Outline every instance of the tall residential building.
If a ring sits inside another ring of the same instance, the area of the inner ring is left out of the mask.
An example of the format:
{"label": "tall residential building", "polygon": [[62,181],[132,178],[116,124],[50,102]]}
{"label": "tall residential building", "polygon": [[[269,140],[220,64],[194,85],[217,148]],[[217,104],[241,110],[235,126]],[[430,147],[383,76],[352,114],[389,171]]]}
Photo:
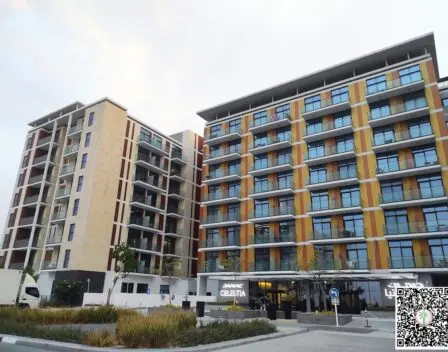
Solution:
{"label": "tall residential building", "polygon": [[91,104],[86,105],[76,102],[30,123],[7,222],[0,266],[11,269],[31,268],[40,273],[39,282],[42,295],[50,295],[53,283],[69,278],[88,282],[90,292],[102,292],[108,289],[107,275],[116,267],[111,253],[114,246],[124,242],[134,249],[139,263],[137,272],[131,275],[116,289],[125,292],[166,292],[166,286],[158,271],[166,258],[175,257],[179,262],[179,278],[196,276],[199,220],[199,209],[203,139],[190,130],[167,136],[129,115],[127,109],[106,97]]}
{"label": "tall residential building", "polygon": [[[369,305],[390,306],[396,286],[415,285],[448,286],[448,134],[441,97],[448,103],[448,90],[440,93],[438,87],[439,76],[434,36],[429,34],[201,111],[197,114],[207,121],[205,131],[200,233],[198,294],[207,292],[207,280],[228,280],[234,277],[227,263],[239,261],[237,279],[248,282],[250,298],[266,293],[276,303],[293,287],[300,293],[296,303],[301,310],[313,310],[325,305],[319,294],[321,284],[327,294],[330,286],[339,287],[342,293],[341,306],[345,311],[357,311],[363,300]],[[441,81],[440,90],[447,86]]]}

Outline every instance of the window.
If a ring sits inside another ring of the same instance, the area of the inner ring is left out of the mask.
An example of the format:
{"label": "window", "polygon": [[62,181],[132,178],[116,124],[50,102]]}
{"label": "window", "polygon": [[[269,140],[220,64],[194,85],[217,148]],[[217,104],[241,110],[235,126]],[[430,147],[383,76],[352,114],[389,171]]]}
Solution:
{"label": "window", "polygon": [[342,153],[355,150],[354,149],[354,143],[353,136],[344,136],[336,139],[336,147],[337,153]]}
{"label": "window", "polygon": [[383,91],[387,89],[386,80],[386,75],[382,75],[377,77],[369,79],[366,81],[367,89],[367,95],[377,93]]}
{"label": "window", "polygon": [[80,192],[82,190],[83,184],[84,176],[79,176],[78,181],[77,188],[77,192]]}
{"label": "window", "polygon": [[208,189],[208,193],[209,199],[215,199],[220,196],[220,186],[219,184],[215,184],[213,185],[209,185]]}
{"label": "window", "polygon": [[380,102],[369,105],[371,106],[370,111],[370,119],[373,120],[380,118],[386,117],[392,114],[390,109],[389,102],[387,101],[382,101],[384,102]]}
{"label": "window", "polygon": [[424,147],[412,150],[415,166],[416,167],[422,167],[424,166],[436,164],[438,162],[438,158],[436,152],[435,147],[431,146],[433,147]]}
{"label": "window", "polygon": [[122,282],[121,287],[121,293],[133,293],[134,287],[134,283],[124,282]]}
{"label": "window", "polygon": [[430,249],[432,261],[432,266],[435,267],[442,267],[446,268],[447,267],[448,259],[448,238],[442,238],[440,239],[430,239],[428,240],[428,244]]}
{"label": "window", "polygon": [[268,167],[268,159],[267,154],[258,154],[254,156],[254,169],[256,170],[263,169]]}
{"label": "window", "polygon": [[259,177],[255,177],[254,179],[255,193],[266,192],[270,189],[269,188],[268,176],[263,176]]}
{"label": "window", "polygon": [[349,243],[346,245],[347,251],[347,269],[368,269],[368,265],[367,244],[365,243]]}
{"label": "window", "polygon": [[86,167],[87,161],[87,154],[83,154],[82,157],[81,165],[81,169],[84,169]]}
{"label": "window", "polygon": [[227,237],[228,245],[232,246],[233,245],[239,246],[240,242],[240,227],[228,227],[227,230]]}
{"label": "window", "polygon": [[237,119],[229,121],[229,133],[240,133],[241,131],[241,119]]}
{"label": "window", "polygon": [[427,104],[425,96],[421,94],[415,95],[416,94],[411,94],[404,97],[404,105],[405,111],[408,111],[422,108],[427,106]]}
{"label": "window", "polygon": [[261,223],[256,223],[254,229],[255,227],[255,234],[257,238],[256,241],[256,243],[262,243],[262,239],[263,239],[269,236],[270,232],[269,225],[268,223],[264,224],[266,223],[259,224]]}
{"label": "window", "polygon": [[286,105],[282,105],[275,108],[275,111],[277,120],[281,119],[286,118],[289,116],[290,112],[290,105],[288,104],[284,104]]}
{"label": "window", "polygon": [[426,227],[428,232],[443,231],[448,231],[448,206],[437,206],[435,207],[424,207],[423,212],[425,220]]}
{"label": "window", "polygon": [[72,241],[74,237],[75,229],[75,224],[70,224],[68,236],[68,241]]}
{"label": "window", "polygon": [[265,217],[269,215],[269,204],[268,199],[255,199],[255,217]]}
{"label": "window", "polygon": [[[289,247],[281,247],[280,250],[280,254],[281,262],[280,260],[281,270],[291,270],[291,269],[296,270],[296,268],[294,267],[296,263],[297,251],[296,247],[291,247],[287,246]],[[282,264],[286,266],[285,267],[284,269],[282,268]]]}
{"label": "window", "polygon": [[305,112],[309,112],[315,110],[320,109],[321,105],[320,99],[320,95],[315,95],[317,96],[310,97],[305,99]]}
{"label": "window", "polygon": [[229,153],[239,153],[240,151],[240,141],[236,141],[229,143]]}
{"label": "window", "polygon": [[26,149],[30,149],[32,147],[34,139],[33,136],[29,137],[27,140]]}
{"label": "window", "polygon": [[329,201],[328,194],[327,190],[322,192],[311,192],[311,201],[312,209],[313,211],[324,210],[329,208]]}
{"label": "window", "polygon": [[324,143],[322,142],[318,142],[316,143],[309,143],[308,146],[308,158],[310,159],[324,156],[325,154]]}
{"label": "window", "polygon": [[293,212],[294,198],[293,196],[283,196],[279,197],[279,206],[280,214],[289,214]]}
{"label": "window", "polygon": [[210,131],[210,138],[212,138],[220,136],[221,126],[222,125],[213,125],[215,126],[211,126]]}
{"label": "window", "polygon": [[317,168],[310,168],[310,184],[315,184],[320,183],[327,182],[327,171],[325,166]]}
{"label": "window", "polygon": [[74,204],[72,215],[75,216],[78,214],[79,206],[79,199],[75,199]]}
{"label": "window", "polygon": [[357,177],[357,165],[355,160],[351,160],[347,161],[340,161],[338,165],[339,179],[344,179]]}
{"label": "window", "polygon": [[219,228],[216,228],[212,229],[207,229],[207,247],[213,247],[220,246],[221,244],[219,230]]}
{"label": "window", "polygon": [[85,137],[85,142],[84,146],[87,147],[89,147],[90,146],[91,132],[88,132]]}
{"label": "window", "polygon": [[435,176],[422,177],[418,177],[417,180],[419,187],[420,198],[424,198],[441,197],[445,195],[441,175],[433,175]]}
{"label": "window", "polygon": [[384,211],[385,221],[385,235],[409,234],[409,225],[408,221],[407,210],[403,209],[398,210],[388,210]]}
{"label": "window", "polygon": [[405,199],[404,195],[402,181],[400,180],[396,180],[398,181],[390,181],[382,182],[380,186],[381,186],[381,193],[382,203],[386,203],[402,201]]}
{"label": "window", "polygon": [[207,207],[207,215],[210,217],[217,217],[218,215],[218,207],[216,206],[209,206],[211,207]]}
{"label": "window", "polygon": [[334,268],[334,258],[333,245],[315,245],[316,260],[317,268],[322,270],[333,270]]}
{"label": "window", "polygon": [[410,268],[414,268],[414,259],[413,254],[412,241],[390,241],[389,244],[390,256],[391,264],[391,268],[395,269]]}
{"label": "window", "polygon": [[63,268],[68,268],[70,258],[71,250],[66,250],[65,252],[63,264]]}
{"label": "window", "polygon": [[93,125],[95,114],[94,112],[90,112],[88,120],[88,126],[89,126]]}
{"label": "window", "polygon": [[254,252],[255,260],[255,271],[268,271],[270,268],[270,257],[269,248],[255,248]]}
{"label": "window", "polygon": [[254,117],[254,126],[258,126],[264,124],[266,124],[268,121],[267,112],[265,111],[261,111],[263,112],[258,112],[254,114],[253,119]]}
{"label": "window", "polygon": [[232,162],[228,164],[228,174],[231,175],[235,174],[239,175],[240,173],[240,162],[238,161],[234,162]]}
{"label": "window", "polygon": [[19,193],[21,192],[17,193],[14,195],[13,206],[17,206],[19,205],[21,193]]}
{"label": "window", "polygon": [[360,193],[359,188],[357,185],[356,187],[352,187],[342,188],[340,190],[342,203],[342,207],[350,207],[359,206],[360,204]]}
{"label": "window", "polygon": [[228,183],[228,196],[231,197],[239,197],[240,195],[240,182],[238,181],[236,182],[234,182]]}
{"label": "window", "polygon": [[331,234],[331,218],[329,217],[316,217],[312,219],[313,223],[314,240],[315,239],[329,239],[332,237]]}
{"label": "window", "polygon": [[349,100],[349,96],[348,87],[344,87],[336,89],[335,89],[331,91],[332,100],[332,104],[337,104],[348,101]]}
{"label": "window", "polygon": [[279,231],[280,239],[289,240],[294,241],[295,237],[295,228],[294,221],[283,221],[279,223]]}
{"label": "window", "polygon": [[266,146],[268,143],[268,139],[266,131],[265,133],[262,133],[254,135],[254,144],[253,142],[254,147]]}
{"label": "window", "polygon": [[148,284],[142,283],[138,283],[137,285],[137,289],[136,293],[139,294],[144,294],[148,293]]}
{"label": "window", "polygon": [[40,296],[40,294],[38,288],[34,287],[26,287],[25,289],[25,293],[33,297],[39,298]]}
{"label": "window", "polygon": [[408,130],[410,138],[416,138],[424,136],[431,135],[432,134],[432,130],[430,122],[427,120],[421,120],[419,121],[413,122],[408,125]]}
{"label": "window", "polygon": [[29,159],[29,155],[25,155],[23,158],[21,167],[24,168],[28,165]]}
{"label": "window", "polygon": [[344,229],[349,237],[364,237],[363,216],[362,214],[354,214],[352,215],[343,215],[343,219]]}
{"label": "window", "polygon": [[[289,149],[284,149],[277,152],[277,161],[278,165],[281,165],[291,163],[291,150]],[[266,157],[267,159],[267,156],[268,155],[264,154]]]}
{"label": "window", "polygon": [[210,156],[211,158],[218,157],[220,154],[220,146],[218,145],[214,146],[210,146]]}
{"label": "window", "polygon": [[240,216],[240,205],[238,204],[232,204],[228,206],[228,219],[231,220],[239,220]]}
{"label": "window", "polygon": [[307,134],[310,135],[322,132],[323,130],[323,125],[322,121],[317,121],[311,120],[311,122],[307,122]]}
{"label": "window", "polygon": [[443,100],[442,98],[442,103],[443,107],[448,107],[448,98],[444,98]]}
{"label": "window", "polygon": [[422,80],[422,77],[419,65],[415,65],[410,67],[409,67],[398,71],[400,79],[400,83],[403,85],[409,84],[415,82]]}
{"label": "window", "polygon": [[291,137],[291,132],[289,127],[285,128],[279,129],[278,128],[276,136],[278,141],[289,141]]}
{"label": "window", "polygon": [[339,128],[347,126],[350,126],[352,123],[352,118],[350,112],[342,112],[334,115],[334,128]]}
{"label": "window", "polygon": [[287,172],[279,173],[277,175],[278,189],[292,188],[293,179],[293,175],[291,171]]}
{"label": "window", "polygon": [[377,163],[378,173],[385,173],[399,170],[398,155],[394,153],[394,154],[379,156],[377,158]]}
{"label": "window", "polygon": [[390,127],[389,127],[385,129],[378,129],[373,131],[374,141],[374,145],[382,145],[390,143],[393,143],[395,140],[394,134],[394,130]]}
{"label": "window", "polygon": [[159,289],[159,293],[162,294],[170,294],[169,287],[169,285],[161,284]]}

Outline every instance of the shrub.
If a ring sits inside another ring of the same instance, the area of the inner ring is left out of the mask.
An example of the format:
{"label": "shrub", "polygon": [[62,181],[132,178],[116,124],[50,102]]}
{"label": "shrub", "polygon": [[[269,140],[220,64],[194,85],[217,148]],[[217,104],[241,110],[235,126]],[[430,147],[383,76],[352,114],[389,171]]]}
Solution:
{"label": "shrub", "polygon": [[234,305],[230,305],[225,308],[225,310],[230,311],[242,311],[246,310],[245,308],[240,306]]}
{"label": "shrub", "polygon": [[55,284],[54,291],[53,290],[54,297],[57,303],[70,306],[79,304],[81,302],[82,304],[82,296],[84,291],[84,287],[81,281],[68,280],[64,280]]}
{"label": "shrub", "polygon": [[127,347],[145,347],[160,348],[170,346],[174,337],[178,335],[184,330],[194,328],[196,324],[196,317],[194,313],[185,311],[165,310],[154,312],[147,316],[140,315],[134,316],[122,316],[118,319],[116,331],[116,335],[120,342]]}
{"label": "shrub", "polygon": [[254,320],[247,322],[228,322],[214,323],[202,328],[197,329],[193,328],[184,331],[176,337],[175,345],[182,347],[187,347],[220,342],[250,337],[272,333],[277,331],[277,328],[264,320]]}
{"label": "shrub", "polygon": [[107,330],[96,330],[98,331],[93,331],[87,334],[84,343],[90,346],[101,347],[110,347],[116,345],[116,340],[114,336]]}

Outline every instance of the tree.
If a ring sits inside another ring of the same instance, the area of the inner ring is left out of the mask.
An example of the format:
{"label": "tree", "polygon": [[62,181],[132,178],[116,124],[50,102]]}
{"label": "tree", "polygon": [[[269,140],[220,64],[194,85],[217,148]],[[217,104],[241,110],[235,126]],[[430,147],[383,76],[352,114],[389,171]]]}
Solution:
{"label": "tree", "polygon": [[327,293],[325,292],[326,280],[323,279],[322,275],[325,274],[325,270],[321,270],[325,268],[326,264],[325,260],[319,252],[315,251],[315,258],[310,261],[306,264],[304,269],[312,276],[313,282],[317,285],[319,292],[319,301],[323,300],[324,311],[327,311],[327,301],[326,297]]}
{"label": "tree", "polygon": [[56,283],[54,288],[53,293],[56,304],[61,305],[71,306],[78,305],[82,303],[82,295],[84,291],[84,287],[82,281],[70,280],[66,280]]}
{"label": "tree", "polygon": [[[226,259],[222,260],[220,265],[219,266],[220,269],[232,272],[235,281],[236,281],[240,273],[242,260],[240,253],[235,253],[237,254],[230,254]],[[236,303],[236,296],[234,296],[233,300],[233,304],[235,307]]]}
{"label": "tree", "polygon": [[159,275],[168,277],[169,304],[170,306],[172,302],[171,297],[171,288],[172,278],[179,275],[179,267],[180,263],[179,259],[176,258],[171,256],[168,256],[164,257],[160,268],[161,269],[155,270],[159,272]]}
{"label": "tree", "polygon": [[110,305],[110,300],[112,292],[119,278],[123,279],[127,277],[130,272],[136,272],[138,265],[138,261],[135,257],[135,253],[126,243],[122,243],[115,246],[112,252],[112,258],[116,261],[115,265],[113,281],[112,286],[108,291],[107,300],[107,305]]}

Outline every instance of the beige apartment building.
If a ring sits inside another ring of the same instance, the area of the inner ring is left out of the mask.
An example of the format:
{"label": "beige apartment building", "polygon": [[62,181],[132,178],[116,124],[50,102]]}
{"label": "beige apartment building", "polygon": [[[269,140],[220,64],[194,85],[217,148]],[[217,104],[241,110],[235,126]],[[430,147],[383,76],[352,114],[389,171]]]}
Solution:
{"label": "beige apartment building", "polygon": [[107,98],[86,105],[76,102],[31,122],[24,149],[5,229],[3,246],[0,255],[0,267],[15,269],[30,268],[39,273],[39,284],[42,295],[50,295],[54,282],[71,279],[83,281],[90,293],[107,291],[107,273],[112,271],[115,265],[111,255],[114,246],[124,242],[133,248],[139,263],[138,271],[127,278],[116,290],[129,293],[166,292],[167,288],[158,271],[166,258],[175,257],[180,261],[178,277],[183,278],[195,277],[197,269],[197,250],[202,154],[202,137],[189,130],[167,136],[129,115],[126,108]]}

